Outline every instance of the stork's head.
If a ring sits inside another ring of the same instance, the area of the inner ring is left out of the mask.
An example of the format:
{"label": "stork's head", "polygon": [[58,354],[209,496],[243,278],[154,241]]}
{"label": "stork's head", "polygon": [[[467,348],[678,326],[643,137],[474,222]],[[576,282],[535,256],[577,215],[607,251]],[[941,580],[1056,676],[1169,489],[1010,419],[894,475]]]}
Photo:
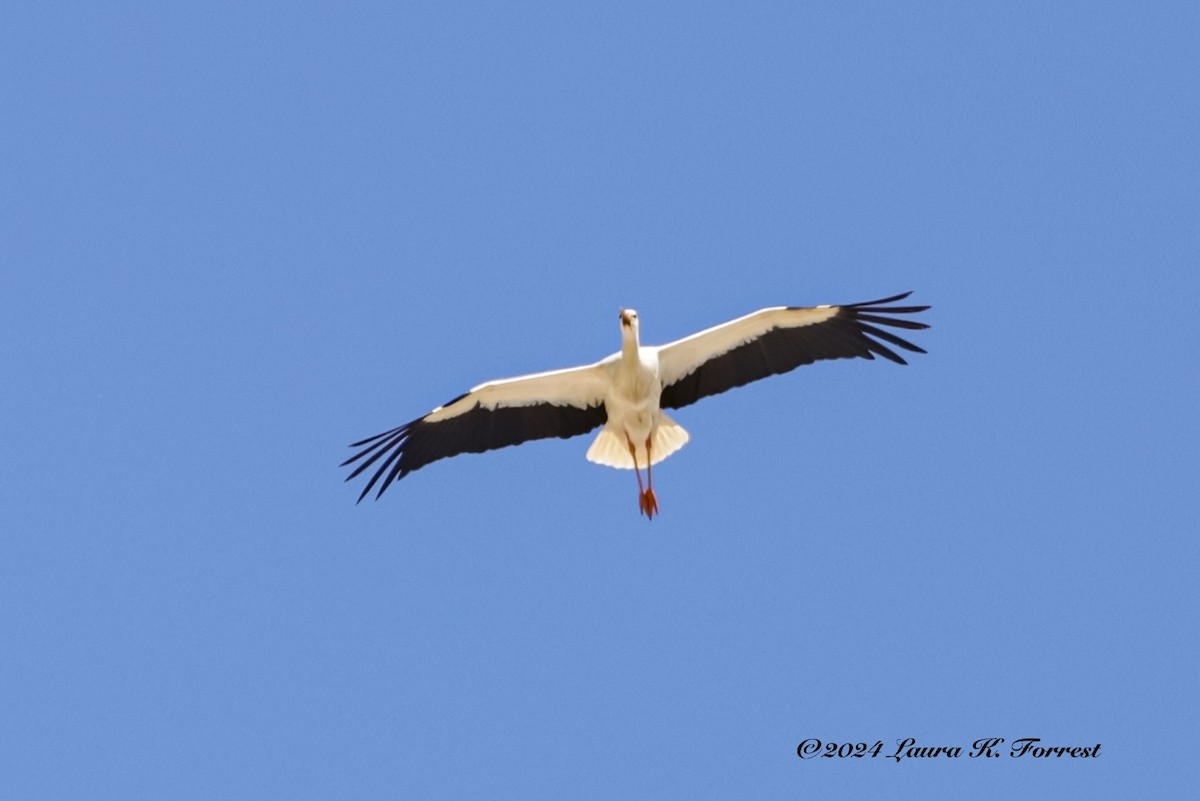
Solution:
{"label": "stork's head", "polygon": [[639,343],[639,332],[638,315],[635,309],[622,309],[619,310],[619,315],[622,339],[627,342],[631,342],[635,345]]}

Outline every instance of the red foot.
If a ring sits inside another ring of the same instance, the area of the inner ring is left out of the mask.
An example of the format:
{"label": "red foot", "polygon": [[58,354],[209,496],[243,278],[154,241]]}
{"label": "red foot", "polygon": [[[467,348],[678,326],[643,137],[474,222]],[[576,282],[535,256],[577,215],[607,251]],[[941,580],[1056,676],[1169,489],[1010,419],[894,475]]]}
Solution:
{"label": "red foot", "polygon": [[656,497],[653,489],[648,489],[640,493],[639,498],[639,504],[640,512],[646,515],[648,519],[652,519],[659,511]]}

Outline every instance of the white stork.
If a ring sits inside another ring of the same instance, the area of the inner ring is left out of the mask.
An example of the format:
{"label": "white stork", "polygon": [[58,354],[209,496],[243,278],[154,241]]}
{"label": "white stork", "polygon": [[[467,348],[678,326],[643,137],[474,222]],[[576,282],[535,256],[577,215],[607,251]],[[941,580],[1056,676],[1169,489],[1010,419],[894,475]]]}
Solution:
{"label": "white stork", "polygon": [[902,365],[907,362],[888,345],[923,354],[925,350],[878,326],[917,330],[928,325],[895,315],[920,313],[930,307],[886,305],[906,299],[911,292],[882,299],[840,306],[766,308],[662,346],[641,346],[637,311],[620,310],[621,350],[594,364],[488,382],[478,386],[413,421],[351,445],[361,449],[341,466],[360,462],[346,480],[353,479],[380,461],[359,498],[359,502],[378,484],[377,499],[394,482],[432,462],[463,453],[476,453],[549,437],[569,438],[604,426],[586,453],[589,462],[636,471],[640,512],[651,518],[659,511],[650,469],[689,441],[689,434],[662,410],[677,409],[744,384],[821,360],[881,356]]}

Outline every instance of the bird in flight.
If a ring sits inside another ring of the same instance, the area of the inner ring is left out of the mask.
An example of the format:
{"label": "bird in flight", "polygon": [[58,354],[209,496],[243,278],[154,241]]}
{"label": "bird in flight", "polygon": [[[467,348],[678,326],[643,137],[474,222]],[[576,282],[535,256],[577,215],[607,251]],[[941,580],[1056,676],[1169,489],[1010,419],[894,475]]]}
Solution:
{"label": "bird in flight", "polygon": [[857,304],[766,308],[661,346],[641,346],[637,311],[620,309],[621,350],[593,364],[493,381],[478,386],[412,421],[349,446],[360,449],[341,466],[355,465],[346,481],[375,469],[359,497],[360,502],[378,485],[376,499],[398,479],[435,461],[464,453],[478,453],[537,439],[574,437],[602,427],[586,454],[588,461],[636,472],[640,513],[651,519],[659,511],[650,468],[688,443],[689,433],[665,413],[750,382],[822,360],[881,356],[902,365],[907,363],[893,348],[925,354],[924,350],[883,327],[912,330],[927,329],[927,325],[904,316],[924,312],[929,306],[891,305],[907,299],[911,292]]}

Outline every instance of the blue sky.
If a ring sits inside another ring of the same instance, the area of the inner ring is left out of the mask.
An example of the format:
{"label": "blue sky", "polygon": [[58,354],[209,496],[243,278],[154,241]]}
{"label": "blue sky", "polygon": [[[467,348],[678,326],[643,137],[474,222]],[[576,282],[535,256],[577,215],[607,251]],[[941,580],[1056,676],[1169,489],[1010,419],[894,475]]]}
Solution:
{"label": "blue sky", "polygon": [[[1193,3],[210,4],[9,4],[0,17],[0,367],[4,454],[0,496],[0,795],[6,799],[275,798],[1127,797],[1196,787],[1198,377],[1194,352],[1200,245],[1200,14]],[[586,463],[587,438],[545,442],[437,463],[406,478],[377,503],[354,504],[360,486],[342,484],[347,443],[410,420],[482,380],[590,362],[618,348],[617,307],[637,307],[646,343],[668,341],[763,306],[855,302],[913,289],[933,328],[912,337],[930,351],[903,368],[881,361],[814,365],[680,410],[693,441],[655,472],[662,517],[639,518],[633,476]],[[903,738],[962,748],[985,736],[1103,747],[1097,759],[799,760],[801,740],[883,742],[886,754]]]}

